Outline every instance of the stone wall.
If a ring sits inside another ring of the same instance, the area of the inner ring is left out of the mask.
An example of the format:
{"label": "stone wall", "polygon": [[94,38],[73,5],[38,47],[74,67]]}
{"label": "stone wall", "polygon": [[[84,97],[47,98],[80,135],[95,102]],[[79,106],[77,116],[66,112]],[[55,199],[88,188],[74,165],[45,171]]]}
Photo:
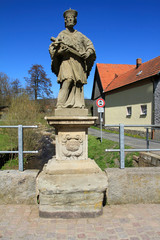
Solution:
{"label": "stone wall", "polygon": [[145,152],[141,152],[139,156],[133,156],[133,162],[134,166],[139,167],[160,167],[160,155],[157,154],[153,152],[151,153],[150,151],[149,153]]}
{"label": "stone wall", "polygon": [[135,204],[140,203],[160,203],[160,168],[156,167],[151,167],[145,168],[141,167],[143,168],[128,168],[122,169],[114,168],[106,169],[106,173],[108,177],[107,201],[108,204],[126,204],[131,203]]}
{"label": "stone wall", "polygon": [[[141,167],[142,168],[127,168],[123,169],[115,168],[109,168],[105,170],[108,178],[107,201],[108,204],[119,204],[134,203],[132,204],[141,203],[160,203],[160,167],[149,167],[145,168]],[[7,170],[5,171],[0,171],[0,204],[36,204],[36,179],[38,174],[38,170],[27,170],[23,172],[20,172],[16,170]]]}
{"label": "stone wall", "polygon": [[0,204],[36,204],[36,178],[39,170],[27,170],[23,172],[20,172],[16,170],[3,170],[5,171],[0,171]]}

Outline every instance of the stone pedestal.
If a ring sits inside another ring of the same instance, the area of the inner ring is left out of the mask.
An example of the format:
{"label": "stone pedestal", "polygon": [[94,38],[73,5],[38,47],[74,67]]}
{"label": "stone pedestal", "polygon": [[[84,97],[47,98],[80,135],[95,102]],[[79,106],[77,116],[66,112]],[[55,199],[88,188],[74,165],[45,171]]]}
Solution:
{"label": "stone pedestal", "polygon": [[45,119],[48,121],[49,125],[55,127],[56,141],[56,159],[59,160],[87,160],[88,158],[88,128],[92,125],[94,124],[95,119],[97,119],[96,117],[82,116],[76,116],[78,117],[70,116],[56,116],[54,117],[46,117]]}
{"label": "stone pedestal", "polygon": [[97,165],[94,160],[88,159],[88,128],[95,123],[96,117],[85,116],[72,116],[72,112],[70,116],[64,116],[63,114],[60,116],[46,117],[46,119],[51,126],[55,127],[56,133],[56,156],[45,165],[43,170],[39,175],[37,179],[37,187],[39,198],[39,213],[41,217],[61,217],[65,218],[88,217],[94,217],[102,214],[102,207],[107,186],[107,178],[105,174]]}

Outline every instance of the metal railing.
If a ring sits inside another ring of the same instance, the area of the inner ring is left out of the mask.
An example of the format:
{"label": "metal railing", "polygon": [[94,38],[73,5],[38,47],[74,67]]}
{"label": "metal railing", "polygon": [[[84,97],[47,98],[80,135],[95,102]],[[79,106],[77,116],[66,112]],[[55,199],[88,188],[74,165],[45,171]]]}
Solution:
{"label": "metal railing", "polygon": [[[125,168],[125,152],[145,152],[156,151],[160,151],[160,149],[149,149],[149,133],[148,128],[160,128],[160,125],[128,125],[121,124],[117,125],[105,125],[105,127],[119,127],[119,149],[105,149],[106,152],[120,152],[120,168],[123,169]],[[124,127],[142,127],[146,128],[146,148],[144,149],[125,149],[124,140]]]}
{"label": "metal railing", "polygon": [[23,154],[26,153],[38,153],[38,151],[23,151],[23,128],[36,128],[39,126],[26,126],[19,125],[15,126],[0,126],[0,128],[18,128],[18,151],[0,151],[0,154],[5,153],[5,154],[12,153],[18,153],[19,170],[19,171],[23,171],[24,170],[23,165]]}

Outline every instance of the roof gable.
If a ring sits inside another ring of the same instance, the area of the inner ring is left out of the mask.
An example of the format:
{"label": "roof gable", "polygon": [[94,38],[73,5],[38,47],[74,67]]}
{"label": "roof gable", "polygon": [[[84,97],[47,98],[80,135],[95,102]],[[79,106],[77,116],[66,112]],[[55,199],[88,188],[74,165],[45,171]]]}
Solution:
{"label": "roof gable", "polygon": [[148,78],[157,74],[160,72],[160,56],[159,56],[155,58],[142,64],[137,68],[135,67],[129,71],[119,76],[114,78],[106,87],[105,92],[108,92],[116,89],[130,84],[144,79]]}
{"label": "roof gable", "polygon": [[102,96],[103,92],[102,84],[100,78],[97,68],[97,65],[96,68],[94,78],[93,86],[92,90],[92,94],[91,98],[92,100],[96,99],[101,96]]}
{"label": "roof gable", "polygon": [[103,92],[106,88],[111,82],[116,77],[123,74],[131,69],[135,68],[135,65],[119,64],[105,64],[97,63],[97,68],[100,78],[103,89]]}

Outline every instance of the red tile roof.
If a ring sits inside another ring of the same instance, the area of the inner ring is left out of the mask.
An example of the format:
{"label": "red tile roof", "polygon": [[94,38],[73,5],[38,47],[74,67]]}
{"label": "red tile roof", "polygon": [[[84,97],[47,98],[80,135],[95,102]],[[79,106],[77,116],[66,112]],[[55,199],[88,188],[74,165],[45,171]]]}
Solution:
{"label": "red tile roof", "polygon": [[135,68],[135,65],[119,64],[101,64],[97,63],[97,67],[98,71],[101,81],[103,89],[104,91],[106,88],[117,75],[119,76],[120,75],[124,74],[124,73],[129,71],[131,69]]}
{"label": "red tile roof", "polygon": [[[160,56],[159,56],[155,58],[142,64],[137,68],[135,67],[125,73],[121,75],[116,78],[116,77],[109,82],[106,87],[104,91],[107,92],[111,91],[116,89],[130,84],[147,78],[155,75],[159,73],[160,73]],[[107,73],[105,77],[107,78]],[[103,78],[101,79],[104,79],[104,75]]]}

